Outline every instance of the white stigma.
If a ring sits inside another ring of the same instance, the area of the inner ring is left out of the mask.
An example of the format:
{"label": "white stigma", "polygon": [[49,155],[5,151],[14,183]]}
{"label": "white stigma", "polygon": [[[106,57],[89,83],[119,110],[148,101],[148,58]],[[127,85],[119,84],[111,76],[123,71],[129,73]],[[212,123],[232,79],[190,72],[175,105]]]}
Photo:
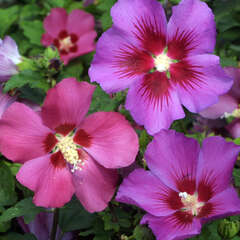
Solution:
{"label": "white stigma", "polygon": [[168,57],[167,54],[163,53],[155,57],[154,58],[154,64],[156,68],[159,72],[164,72],[169,70],[170,65],[172,62],[171,58]]}
{"label": "white stigma", "polygon": [[190,213],[194,216],[197,216],[200,210],[200,208],[204,206],[204,203],[198,201],[198,195],[196,193],[192,195],[189,194],[185,192],[181,192],[180,191],[179,196],[181,199],[182,204],[183,202],[184,207],[181,209],[184,211],[192,212]]}
{"label": "white stigma", "polygon": [[238,108],[236,109],[231,113],[226,112],[220,117],[221,119],[231,117],[240,118],[240,109]]}
{"label": "white stigma", "polygon": [[84,165],[84,161],[83,160],[79,158],[78,149],[77,145],[75,144],[72,138],[73,137],[67,136],[63,137],[58,137],[59,142],[58,142],[56,146],[60,150],[63,155],[65,160],[74,166],[72,167],[71,171],[73,172],[76,170],[82,170],[82,166]]}

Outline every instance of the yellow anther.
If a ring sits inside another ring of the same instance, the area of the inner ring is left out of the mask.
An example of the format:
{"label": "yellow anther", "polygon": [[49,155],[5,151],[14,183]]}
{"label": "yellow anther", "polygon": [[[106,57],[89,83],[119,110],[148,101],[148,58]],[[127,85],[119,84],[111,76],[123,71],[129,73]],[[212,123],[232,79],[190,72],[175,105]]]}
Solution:
{"label": "yellow anther", "polygon": [[59,40],[59,44],[60,44],[59,48],[60,50],[64,50],[69,51],[70,48],[74,46],[74,45],[71,40],[71,37],[69,36],[61,40]]}

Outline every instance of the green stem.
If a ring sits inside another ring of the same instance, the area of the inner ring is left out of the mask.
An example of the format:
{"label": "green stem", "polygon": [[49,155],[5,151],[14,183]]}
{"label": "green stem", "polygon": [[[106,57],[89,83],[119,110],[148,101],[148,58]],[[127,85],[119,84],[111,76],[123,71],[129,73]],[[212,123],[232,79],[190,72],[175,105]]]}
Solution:
{"label": "green stem", "polygon": [[50,239],[52,240],[56,240],[56,236],[58,224],[59,214],[59,209],[57,208],[55,208],[54,211],[53,223],[52,226]]}

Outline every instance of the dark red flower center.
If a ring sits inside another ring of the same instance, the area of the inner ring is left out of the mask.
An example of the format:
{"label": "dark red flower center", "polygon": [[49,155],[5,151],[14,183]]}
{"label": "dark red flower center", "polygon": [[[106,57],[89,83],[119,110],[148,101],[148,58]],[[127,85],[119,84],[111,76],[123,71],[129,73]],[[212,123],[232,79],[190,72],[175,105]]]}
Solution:
{"label": "dark red flower center", "polygon": [[53,44],[57,47],[61,55],[68,55],[66,54],[77,52],[78,48],[77,44],[76,44],[78,40],[78,36],[77,35],[72,33],[69,33],[65,30],[63,30],[59,32],[58,37],[53,40]]}
{"label": "dark red flower center", "polygon": [[51,151],[51,161],[54,166],[58,168],[65,167],[67,163],[70,164],[72,173],[76,170],[81,170],[85,163],[85,159],[81,156],[86,156],[81,153],[83,151],[82,147],[90,147],[92,138],[82,129],[75,131],[75,125],[71,124],[63,124],[56,128],[57,133],[55,134],[49,133],[44,141],[44,147],[47,153]]}

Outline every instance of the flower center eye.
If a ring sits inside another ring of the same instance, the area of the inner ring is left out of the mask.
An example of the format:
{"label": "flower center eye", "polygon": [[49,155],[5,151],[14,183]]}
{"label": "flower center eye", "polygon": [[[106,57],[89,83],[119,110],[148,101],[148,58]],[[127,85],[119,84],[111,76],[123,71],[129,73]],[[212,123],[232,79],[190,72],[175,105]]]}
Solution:
{"label": "flower center eye", "polygon": [[74,46],[74,45],[71,40],[71,37],[69,36],[65,37],[67,38],[61,39],[59,41],[59,46],[60,44],[59,48],[60,50],[64,50],[68,52],[69,52],[70,48]]}
{"label": "flower center eye", "polygon": [[198,195],[196,193],[192,195],[189,194],[185,192],[180,192],[179,195],[180,199],[181,197],[181,202],[182,202],[184,206],[181,210],[190,212],[193,216],[197,216],[199,214],[201,207],[205,206],[204,205],[204,203],[198,201]]}
{"label": "flower center eye", "polygon": [[158,56],[154,57],[154,64],[156,68],[159,72],[163,72],[168,71],[171,63],[173,62],[172,59],[167,56],[167,54],[163,53],[159,54]]}
{"label": "flower center eye", "polygon": [[79,158],[78,149],[77,151],[78,147],[74,142],[73,139],[71,136],[59,136],[57,137],[59,141],[56,146],[61,152],[63,155],[65,160],[74,166],[73,167],[71,170],[73,172],[76,170],[82,170],[83,164],[84,166],[84,162],[83,160]]}

